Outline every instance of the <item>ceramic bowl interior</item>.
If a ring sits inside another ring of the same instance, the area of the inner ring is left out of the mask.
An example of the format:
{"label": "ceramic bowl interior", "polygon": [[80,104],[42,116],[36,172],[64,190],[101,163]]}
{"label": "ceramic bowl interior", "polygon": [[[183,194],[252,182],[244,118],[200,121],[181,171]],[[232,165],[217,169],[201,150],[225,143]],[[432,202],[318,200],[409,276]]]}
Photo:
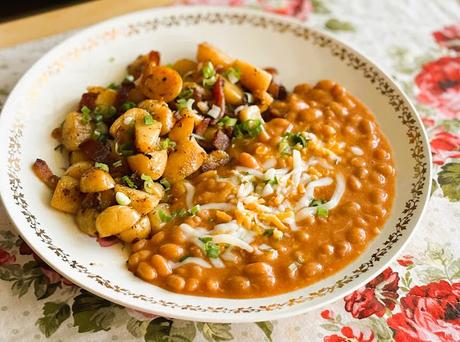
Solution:
{"label": "ceramic bowl interior", "polygon": [[[406,98],[389,77],[359,53],[328,36],[308,28],[296,21],[249,10],[202,7],[176,7],[140,12],[113,19],[85,30],[56,47],[37,62],[25,75],[9,97],[1,116],[0,159],[2,167],[0,171],[1,193],[4,203],[20,234],[43,259],[69,280],[94,293],[117,303],[143,311],[183,319],[224,322],[243,322],[275,319],[301,313],[345,295],[373,277],[396,255],[413,233],[427,200],[430,186],[430,153],[420,120]],[[161,51],[163,62],[168,63],[182,57],[194,57],[196,45],[203,41],[208,41],[231,54],[260,66],[276,66],[284,84],[289,88],[300,82],[315,82],[321,79],[334,79],[364,102],[374,114],[393,147],[397,172],[397,192],[391,216],[381,233],[358,259],[341,271],[309,287],[274,297],[245,300],[207,298],[176,294],[146,283],[131,274],[125,266],[126,252],[119,246],[101,248],[95,240],[79,232],[71,217],[53,210],[49,205],[50,191],[32,174],[31,165],[37,157],[48,161],[54,171],[66,166],[66,158],[54,150],[56,143],[49,134],[76,104],[87,85],[105,85],[123,78],[126,65],[138,55],[153,49]]]}

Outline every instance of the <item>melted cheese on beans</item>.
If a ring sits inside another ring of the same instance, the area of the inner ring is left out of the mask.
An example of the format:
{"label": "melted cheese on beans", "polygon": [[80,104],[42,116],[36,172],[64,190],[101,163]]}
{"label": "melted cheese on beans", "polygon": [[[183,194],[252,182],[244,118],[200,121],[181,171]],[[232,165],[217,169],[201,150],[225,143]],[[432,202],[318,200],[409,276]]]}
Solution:
{"label": "melted cheese on beans", "polygon": [[177,185],[172,189],[172,210],[200,205],[200,211],[195,215],[176,219],[163,225],[151,239],[139,241],[133,245],[133,253],[128,262],[130,269],[145,280],[177,292],[208,296],[247,298],[274,295],[306,286],[332,274],[347,265],[365,249],[369,241],[379,233],[390,212],[394,195],[395,179],[391,148],[369,110],[340,86],[330,81],[321,81],[313,89],[306,84],[298,85],[285,101],[275,101],[271,106],[272,119],[266,122],[263,130],[256,139],[236,139],[227,151],[232,158],[230,163],[216,170],[189,178],[183,186]]}

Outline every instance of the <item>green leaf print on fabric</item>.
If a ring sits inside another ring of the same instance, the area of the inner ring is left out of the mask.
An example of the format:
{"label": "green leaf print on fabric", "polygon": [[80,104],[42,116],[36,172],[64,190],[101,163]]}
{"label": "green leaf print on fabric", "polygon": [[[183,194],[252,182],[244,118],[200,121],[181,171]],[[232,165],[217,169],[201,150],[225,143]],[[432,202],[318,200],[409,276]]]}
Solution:
{"label": "green leaf print on fabric", "polygon": [[40,330],[46,337],[50,337],[54,333],[55,333],[62,323],[70,317],[70,309],[69,305],[65,303],[47,302],[43,308],[43,317],[39,318],[36,323]]}
{"label": "green leaf print on fabric", "polygon": [[10,231],[4,230],[0,232],[0,248],[10,250],[14,247],[18,245],[21,241],[17,236]]}
{"label": "green leaf print on fabric", "polygon": [[231,325],[222,323],[206,323],[199,322],[197,325],[198,329],[209,342],[220,341],[228,341],[234,339],[230,331],[231,329]]}
{"label": "green leaf print on fabric", "polygon": [[325,24],[325,28],[332,31],[355,31],[354,27],[351,23],[343,21],[338,20],[338,19],[333,18],[328,20]]}
{"label": "green leaf print on fabric", "polygon": [[430,243],[425,251],[426,260],[425,260],[415,269],[419,278],[425,283],[435,282],[442,280],[446,280],[450,282],[454,282],[460,278],[460,259],[454,259],[452,252],[449,249],[438,244]]}
{"label": "green leaf print on fabric", "polygon": [[273,325],[272,322],[268,321],[265,321],[261,322],[257,322],[255,323],[264,333],[269,341],[273,341],[272,340]]}
{"label": "green leaf print on fabric", "polygon": [[442,189],[444,195],[451,201],[460,201],[460,163],[449,163],[442,166],[442,171],[438,173],[438,182]]}
{"label": "green leaf print on fabric", "polygon": [[376,340],[380,342],[387,342],[394,341],[393,336],[393,334],[391,330],[388,326],[386,322],[383,318],[371,317],[369,317],[370,325],[371,330],[373,331],[376,337]]}
{"label": "green leaf print on fabric", "polygon": [[127,329],[133,337],[134,337],[138,338],[143,336],[146,334],[147,328],[150,322],[148,321],[141,321],[131,317],[127,323]]}
{"label": "green leaf print on fabric", "polygon": [[86,291],[82,290],[80,295],[75,298],[72,307],[74,322],[74,326],[78,327],[78,333],[87,332],[91,331],[96,332],[102,330],[109,331],[115,316],[115,310],[118,306],[104,299],[98,297]]}

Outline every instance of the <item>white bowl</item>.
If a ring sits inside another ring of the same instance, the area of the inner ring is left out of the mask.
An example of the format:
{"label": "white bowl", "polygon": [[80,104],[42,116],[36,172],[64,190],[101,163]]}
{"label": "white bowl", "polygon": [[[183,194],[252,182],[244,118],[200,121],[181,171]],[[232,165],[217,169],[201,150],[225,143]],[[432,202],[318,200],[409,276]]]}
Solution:
{"label": "white bowl", "polygon": [[[89,28],[60,44],[44,56],[26,73],[10,95],[1,116],[0,155],[0,179],[2,199],[20,234],[39,256],[61,274],[79,286],[116,303],[146,312],[183,319],[219,322],[246,322],[276,319],[301,313],[342,297],[377,275],[396,256],[414,232],[430,193],[430,152],[420,119],[407,99],[394,82],[369,60],[351,48],[331,37],[313,30],[294,20],[249,10],[207,7],[173,7],[139,12],[116,18]],[[126,256],[120,247],[101,248],[95,240],[79,232],[71,216],[53,210],[49,204],[50,191],[32,174],[31,165],[37,157],[47,160],[54,171],[66,165],[65,157],[53,150],[57,142],[50,137],[51,130],[61,122],[68,111],[73,108],[87,85],[105,85],[123,78],[126,65],[138,55],[153,49],[161,51],[163,61],[167,63],[183,56],[193,57],[198,42],[209,41],[231,54],[261,66],[276,66],[284,83],[288,88],[300,82],[332,79],[343,85],[371,109],[393,147],[397,173],[397,191],[391,215],[381,233],[355,261],[343,270],[311,286],[278,296],[243,300],[197,297],[172,293],[144,282],[130,273],[125,266]]]}

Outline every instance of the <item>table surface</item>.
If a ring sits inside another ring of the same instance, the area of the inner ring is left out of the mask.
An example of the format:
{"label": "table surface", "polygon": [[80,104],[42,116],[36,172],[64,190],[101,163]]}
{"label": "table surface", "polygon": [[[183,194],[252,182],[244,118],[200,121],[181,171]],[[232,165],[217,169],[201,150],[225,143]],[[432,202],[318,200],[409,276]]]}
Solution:
{"label": "table surface", "polygon": [[[187,322],[151,316],[123,308],[87,293],[70,284],[39,260],[35,260],[30,250],[19,238],[4,209],[0,209],[0,341],[129,341],[325,341],[460,341],[460,69],[460,4],[454,0],[393,0],[389,1],[367,0],[341,1],[337,0],[259,1],[228,0],[224,1],[185,1],[191,3],[246,5],[297,17],[314,27],[332,33],[372,58],[400,84],[415,104],[427,128],[434,159],[433,192],[425,215],[415,236],[396,261],[379,276],[364,287],[326,307],[298,316],[278,321],[242,324],[215,324]],[[40,56],[74,32],[66,33],[0,50],[0,107],[19,78]]]}

